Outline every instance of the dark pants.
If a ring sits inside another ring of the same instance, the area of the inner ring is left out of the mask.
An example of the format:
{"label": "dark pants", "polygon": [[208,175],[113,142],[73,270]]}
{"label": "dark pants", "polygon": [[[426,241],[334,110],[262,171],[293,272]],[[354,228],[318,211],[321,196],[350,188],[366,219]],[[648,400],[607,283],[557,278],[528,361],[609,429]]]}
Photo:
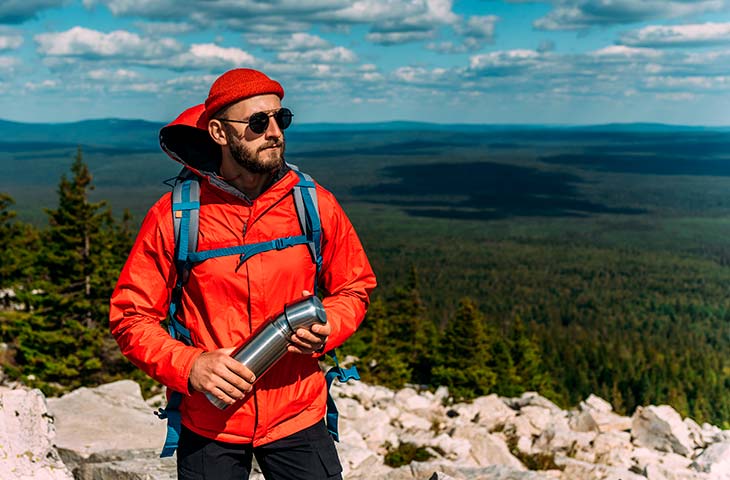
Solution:
{"label": "dark pants", "polygon": [[178,480],[245,480],[249,478],[254,455],[267,480],[340,480],[342,469],[333,440],[327,430],[324,422],[319,422],[311,427],[269,444],[254,448],[249,444],[238,444],[226,443],[209,439],[196,434],[183,426],[177,452]]}

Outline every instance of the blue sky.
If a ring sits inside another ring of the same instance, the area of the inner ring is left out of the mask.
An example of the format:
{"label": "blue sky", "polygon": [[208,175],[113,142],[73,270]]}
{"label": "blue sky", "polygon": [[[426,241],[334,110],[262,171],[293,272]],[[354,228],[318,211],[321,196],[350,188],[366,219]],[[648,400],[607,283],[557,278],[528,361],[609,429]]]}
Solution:
{"label": "blue sky", "polygon": [[53,122],[112,117],[168,121],[188,106],[204,101],[213,79],[232,67],[258,68],[282,83],[287,94],[283,102],[295,112],[297,122],[355,122],[414,120],[442,123],[503,123],[592,124],[614,122],[656,122],[698,125],[730,125],[730,0],[268,0],[3,0],[0,6],[0,118],[20,121]]}

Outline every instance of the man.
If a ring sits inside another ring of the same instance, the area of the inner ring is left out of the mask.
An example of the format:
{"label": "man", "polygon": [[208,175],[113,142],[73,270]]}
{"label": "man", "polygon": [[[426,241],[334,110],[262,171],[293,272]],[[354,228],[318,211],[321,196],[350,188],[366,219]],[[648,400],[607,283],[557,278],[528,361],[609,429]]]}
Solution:
{"label": "man", "polygon": [[[163,196],[149,211],[111,299],[110,328],[123,352],[138,367],[170,389],[184,394],[181,406],[182,424],[178,453],[178,475],[180,479],[248,479],[254,454],[267,479],[341,479],[341,468],[333,442],[322,420],[326,409],[326,384],[317,362],[323,351],[338,347],[358,328],[366,310],[376,280],[355,231],[332,194],[316,185],[322,231],[321,247],[322,263],[318,278],[328,322],[295,332],[286,355],[259,379],[229,355],[291,302],[314,290],[316,267],[307,244],[262,252],[244,261],[237,255],[214,258],[192,266],[181,292],[177,317],[189,329],[192,346],[173,339],[162,327],[176,282],[175,247],[170,194]],[[215,80],[204,106],[190,109],[160,132],[162,149],[200,177],[200,194],[198,250],[225,248],[303,235],[292,193],[300,177],[284,162],[285,140],[283,131],[291,121],[291,112],[280,105],[284,94],[281,85],[255,69],[234,69]],[[222,411],[207,401],[206,392],[230,405]]]}

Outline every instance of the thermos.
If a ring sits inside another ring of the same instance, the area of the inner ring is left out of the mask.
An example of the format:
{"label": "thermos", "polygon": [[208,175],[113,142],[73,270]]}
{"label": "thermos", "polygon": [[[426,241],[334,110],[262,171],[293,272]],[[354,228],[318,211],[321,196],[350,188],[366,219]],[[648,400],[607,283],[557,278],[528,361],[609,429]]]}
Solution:
{"label": "thermos", "polygon": [[[278,315],[272,320],[255,336],[250,339],[232,354],[232,357],[252,371],[255,376],[254,383],[272,367],[287,351],[291,336],[300,328],[308,329],[315,324],[327,324],[326,313],[322,304],[318,297],[310,296],[286,306],[283,312]],[[207,399],[217,407],[222,410],[230,406],[210,393],[206,393]]]}

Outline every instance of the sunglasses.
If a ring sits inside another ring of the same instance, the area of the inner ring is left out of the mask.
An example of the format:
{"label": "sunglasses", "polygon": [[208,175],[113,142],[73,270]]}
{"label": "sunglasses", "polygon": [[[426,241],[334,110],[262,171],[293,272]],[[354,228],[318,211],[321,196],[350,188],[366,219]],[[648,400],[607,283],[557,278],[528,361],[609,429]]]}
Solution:
{"label": "sunglasses", "polygon": [[258,112],[251,115],[247,121],[221,118],[217,120],[233,123],[238,123],[247,124],[252,132],[256,134],[262,134],[268,129],[269,123],[269,118],[273,116],[278,126],[282,130],[284,130],[290,126],[294,114],[287,108],[282,108],[277,111],[272,113]]}

